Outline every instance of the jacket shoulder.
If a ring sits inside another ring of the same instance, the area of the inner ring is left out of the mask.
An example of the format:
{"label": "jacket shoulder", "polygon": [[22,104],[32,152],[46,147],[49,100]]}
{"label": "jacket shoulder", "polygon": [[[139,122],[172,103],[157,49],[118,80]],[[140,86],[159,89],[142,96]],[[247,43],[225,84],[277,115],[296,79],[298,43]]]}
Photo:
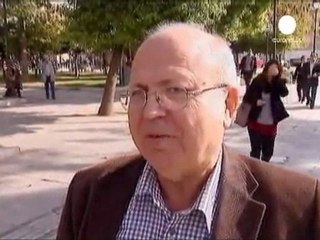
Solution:
{"label": "jacket shoulder", "polygon": [[266,204],[266,221],[269,222],[271,228],[275,221],[279,220],[285,223],[289,224],[288,228],[292,228],[296,222],[297,224],[295,229],[303,228],[312,233],[314,237],[313,239],[319,239],[320,233],[320,191],[319,180],[309,175],[294,171],[290,169],[270,163],[267,163],[246,157],[243,157],[243,159],[259,185],[255,193],[254,194],[256,199]]}
{"label": "jacket shoulder", "polygon": [[[129,182],[138,175],[143,167],[145,162],[141,156],[137,153],[130,153],[114,158],[110,159],[98,164],[82,169],[75,174],[69,186],[65,203],[62,213],[59,226],[57,233],[57,239],[78,239],[86,214],[89,210],[88,207],[97,187],[101,183],[105,183],[108,190],[108,186],[113,186],[115,178],[117,182],[121,181],[125,181]],[[113,189],[109,188],[109,192]]]}
{"label": "jacket shoulder", "polygon": [[75,174],[71,184],[81,187],[87,186],[93,184],[101,179],[128,168],[142,161],[142,158],[140,154],[136,152],[130,152],[132,153],[127,153],[119,156],[108,159],[100,163],[84,168],[80,170]]}
{"label": "jacket shoulder", "polygon": [[116,157],[115,157],[92,166],[82,169],[75,174],[69,186],[68,194],[72,195],[71,201],[80,206],[78,209],[84,208],[89,200],[92,193],[97,185],[102,182],[105,183],[112,181],[112,177],[116,177],[118,179],[125,179],[125,177],[130,177],[132,174],[139,173],[143,167],[145,162],[141,156],[137,153],[131,153]]}
{"label": "jacket shoulder", "polygon": [[241,156],[242,161],[244,162],[261,187],[262,191],[265,191],[265,195],[273,196],[281,202],[285,204],[293,205],[297,203],[304,204],[308,202],[310,203],[315,194],[317,190],[318,184],[318,180],[310,175],[296,171],[287,167],[282,166],[271,163],[268,163],[245,156]]}

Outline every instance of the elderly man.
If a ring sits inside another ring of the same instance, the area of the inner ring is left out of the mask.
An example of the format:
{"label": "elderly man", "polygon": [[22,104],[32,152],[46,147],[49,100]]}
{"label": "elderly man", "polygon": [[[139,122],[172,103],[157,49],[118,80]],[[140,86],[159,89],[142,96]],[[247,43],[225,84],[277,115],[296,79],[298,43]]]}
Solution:
{"label": "elderly man", "polygon": [[310,53],[310,57],[309,61],[304,63],[302,67],[302,71],[305,79],[306,79],[305,93],[307,100],[306,106],[310,105],[310,109],[314,109],[319,81],[318,79],[320,75],[320,66],[318,62],[317,61],[318,55],[314,52]]}
{"label": "elderly man", "polygon": [[48,56],[45,56],[44,59],[42,66],[42,79],[44,82],[45,86],[46,98],[49,99],[50,99],[50,91],[51,93],[51,98],[54,99],[55,99],[55,73],[53,65]]}
{"label": "elderly man", "polygon": [[108,239],[265,239],[320,239],[319,196],[319,185],[316,179],[240,155],[222,145],[225,128],[229,126],[238,103],[238,91],[233,85],[236,80],[236,73],[232,54],[227,44],[221,37],[208,34],[197,26],[179,23],[160,27],[145,40],[138,50],[133,62],[129,90],[130,96],[128,113],[130,131],[139,152],[105,162],[81,171],[76,174],[70,185],[57,236],[58,240],[83,239],[97,240]]}

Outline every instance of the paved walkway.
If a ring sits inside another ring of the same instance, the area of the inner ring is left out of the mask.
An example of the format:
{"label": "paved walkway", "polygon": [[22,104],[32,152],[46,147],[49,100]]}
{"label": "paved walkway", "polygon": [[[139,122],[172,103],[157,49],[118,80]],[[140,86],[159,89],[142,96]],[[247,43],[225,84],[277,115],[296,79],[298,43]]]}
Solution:
{"label": "paved walkway", "polygon": [[[102,89],[83,89],[79,90],[57,89],[57,101],[45,100],[43,90],[38,88],[27,88],[24,93],[24,99],[20,100],[13,99],[8,102],[0,98],[0,239],[53,239],[55,234],[67,187],[74,173],[79,169],[134,148],[128,132],[126,116],[119,103],[115,103],[115,115],[110,117],[100,117],[96,116],[102,94]],[[296,103],[293,87],[290,88],[292,93],[285,101],[292,117],[280,124],[275,153],[273,161],[314,175],[320,177],[320,157],[318,144],[320,137],[320,107],[310,110],[301,105]],[[245,153],[249,153],[249,145],[246,130],[235,126],[226,133],[226,143]],[[4,89],[0,90],[0,96]]]}

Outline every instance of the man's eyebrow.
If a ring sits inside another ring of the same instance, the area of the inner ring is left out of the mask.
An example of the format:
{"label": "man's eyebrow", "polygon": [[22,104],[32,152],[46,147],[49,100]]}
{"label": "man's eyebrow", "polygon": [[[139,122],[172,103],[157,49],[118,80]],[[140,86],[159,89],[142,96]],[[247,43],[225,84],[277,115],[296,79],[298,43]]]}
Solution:
{"label": "man's eyebrow", "polygon": [[178,83],[181,81],[172,79],[166,78],[168,79],[164,79],[158,82],[158,85],[163,86],[169,85],[173,83],[177,83],[178,81]]}
{"label": "man's eyebrow", "polygon": [[138,83],[134,83],[133,86],[135,88],[140,88],[146,90],[148,90],[148,86],[144,84]]}
{"label": "man's eyebrow", "polygon": [[[167,79],[160,80],[159,82],[155,83],[155,85],[160,87],[165,86],[176,83],[182,83],[183,81],[167,78]],[[148,88],[149,87],[145,84],[139,83],[135,83],[134,82],[133,87],[145,89],[147,90]]]}

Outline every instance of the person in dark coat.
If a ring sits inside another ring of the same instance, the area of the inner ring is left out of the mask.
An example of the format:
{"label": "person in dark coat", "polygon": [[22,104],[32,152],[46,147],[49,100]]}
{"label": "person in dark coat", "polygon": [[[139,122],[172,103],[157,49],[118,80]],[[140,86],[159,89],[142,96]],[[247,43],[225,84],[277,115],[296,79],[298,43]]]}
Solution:
{"label": "person in dark coat", "polygon": [[248,120],[248,130],[251,146],[251,151],[250,156],[264,161],[269,162],[273,155],[275,140],[277,132],[277,127],[278,123],[289,116],[280,97],[288,96],[288,91],[285,80],[281,78],[282,70],[280,63],[276,60],[271,60],[265,66],[262,73],[257,76],[252,82],[245,95],[243,101],[251,105],[251,109]]}
{"label": "person in dark coat", "polygon": [[240,70],[246,85],[246,89],[248,89],[249,86],[253,76],[256,72],[257,68],[257,62],[256,58],[253,54],[252,50],[250,49],[247,55],[242,58],[240,64]]}
{"label": "person in dark coat", "polygon": [[318,85],[318,78],[320,75],[320,66],[318,62],[317,64],[317,54],[313,52],[312,52],[310,56],[310,60],[303,65],[303,73],[304,77],[307,81],[306,82],[305,94],[307,99],[307,104],[306,102],[307,107],[309,104],[310,109],[314,109]]}
{"label": "person in dark coat", "polygon": [[21,75],[21,71],[19,65],[9,61],[6,67],[6,91],[4,96],[7,97],[13,97],[18,96],[20,99],[22,96],[21,92],[22,88]]}
{"label": "person in dark coat", "polygon": [[305,92],[304,90],[306,86],[305,87],[306,80],[303,73],[303,66],[305,62],[305,58],[304,54],[301,58],[301,60],[300,64],[296,67],[293,78],[296,80],[297,92],[298,97],[298,101],[302,103],[304,102],[306,97]]}

